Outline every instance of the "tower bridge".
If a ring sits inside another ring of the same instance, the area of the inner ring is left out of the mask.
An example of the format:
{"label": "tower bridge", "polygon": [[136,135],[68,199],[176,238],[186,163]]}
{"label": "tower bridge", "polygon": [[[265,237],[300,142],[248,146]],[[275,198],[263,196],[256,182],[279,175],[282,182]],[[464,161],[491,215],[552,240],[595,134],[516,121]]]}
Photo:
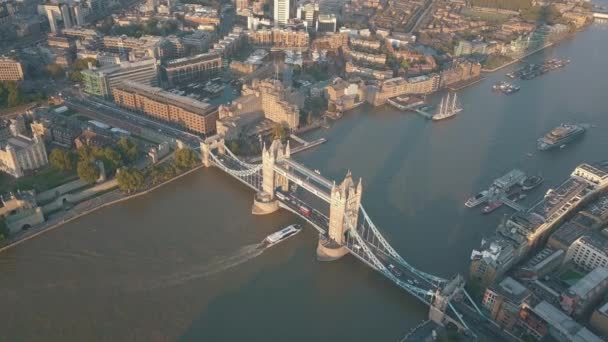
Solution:
{"label": "tower bridge", "polygon": [[[461,304],[470,303],[467,307],[483,316],[481,312],[464,289],[465,282],[460,275],[448,280],[417,269],[400,256],[382,235],[361,204],[363,189],[362,180],[355,181],[349,171],[341,183],[337,184],[291,159],[289,142],[285,147],[279,140],[275,140],[269,148],[263,147],[261,164],[252,164],[241,160],[226,147],[222,136],[212,136],[201,142],[202,162],[207,167],[216,166],[255,191],[252,213],[256,215],[269,214],[283,208],[301,217],[319,232],[319,241],[317,247],[317,256],[319,260],[326,261],[336,260],[349,253],[383,275],[396,285],[430,307],[429,318],[439,324],[453,323],[464,331],[470,329],[451,301],[457,301]],[[322,200],[321,204],[324,208],[315,208],[304,191]],[[298,191],[292,191],[290,184],[298,184]]]}

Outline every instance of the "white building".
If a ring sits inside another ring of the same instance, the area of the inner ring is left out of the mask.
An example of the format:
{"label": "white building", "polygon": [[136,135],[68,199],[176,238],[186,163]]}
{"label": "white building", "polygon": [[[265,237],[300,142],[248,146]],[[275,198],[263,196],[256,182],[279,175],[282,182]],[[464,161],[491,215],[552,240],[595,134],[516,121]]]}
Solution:
{"label": "white building", "polygon": [[274,0],[274,14],[273,18],[276,25],[284,25],[288,23],[289,19],[293,18],[295,14],[295,0]]}
{"label": "white building", "polygon": [[307,3],[303,3],[298,6],[296,13],[296,17],[306,23],[308,30],[316,27],[318,15],[319,15],[319,7],[318,3],[314,2]]}
{"label": "white building", "polygon": [[[43,6],[46,13],[52,33],[57,34],[61,28],[70,28],[74,26],[81,26],[85,24],[84,15],[83,11],[79,3],[66,4],[65,2],[60,4],[47,4]],[[63,25],[60,29],[59,24],[61,21]]]}
{"label": "white building", "polygon": [[608,267],[608,241],[602,236],[597,236],[585,235],[574,241],[567,251],[565,261],[569,261],[571,260],[577,265],[584,269],[589,271],[599,267]]}
{"label": "white building", "polygon": [[0,150],[0,170],[7,173],[16,178],[23,176],[25,171],[29,170],[33,170],[48,164],[48,160],[45,145],[42,139],[36,136],[32,138],[20,135],[8,139],[6,143]]}

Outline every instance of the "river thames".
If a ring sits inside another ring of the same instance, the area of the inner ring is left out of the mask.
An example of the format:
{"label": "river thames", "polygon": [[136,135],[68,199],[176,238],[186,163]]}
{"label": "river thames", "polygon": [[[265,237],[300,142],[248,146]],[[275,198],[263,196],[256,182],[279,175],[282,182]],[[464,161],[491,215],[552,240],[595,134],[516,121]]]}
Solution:
{"label": "river thames", "polygon": [[[298,219],[284,211],[260,218],[250,215],[253,192],[216,169],[204,169],[140,198],[102,209],[0,254],[0,317],[3,341],[273,341],[394,341],[427,317],[427,308],[350,255],[333,263],[318,263],[315,253],[317,236],[311,227],[295,237],[262,252],[256,246],[265,236]],[[594,25],[574,37],[527,59],[532,62],[552,57],[573,59],[567,67],[529,81],[520,81],[521,91],[509,97],[492,93],[490,87],[516,66],[488,75],[487,79],[458,93],[465,110],[452,120],[434,123],[414,114],[399,112],[390,107],[375,108],[361,107],[333,124],[330,129],[313,132],[306,138],[327,137],[328,143],[293,157],[331,179],[341,180],[349,169],[364,182],[363,202],[371,218],[398,252],[412,264],[424,271],[446,277],[467,271],[471,249],[479,246],[482,237],[492,235],[502,216],[512,211],[504,207],[488,216],[464,207],[465,198],[488,186],[493,179],[514,168],[545,176],[545,183],[525,200],[528,205],[542,196],[548,187],[558,185],[580,163],[608,159],[607,72],[605,62],[608,52],[608,26]],[[593,125],[582,139],[561,150],[540,153],[536,149],[536,139],[561,122],[579,122]]]}

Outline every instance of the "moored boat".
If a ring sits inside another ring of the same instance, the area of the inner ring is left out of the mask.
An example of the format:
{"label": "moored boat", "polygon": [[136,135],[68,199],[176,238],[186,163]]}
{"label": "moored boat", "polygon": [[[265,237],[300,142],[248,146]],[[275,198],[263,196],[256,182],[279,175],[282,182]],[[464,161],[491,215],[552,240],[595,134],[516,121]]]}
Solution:
{"label": "moored boat", "polygon": [[489,191],[485,190],[476,195],[472,197],[471,197],[465,202],[465,206],[470,207],[468,208],[473,208],[487,201],[488,192]]}
{"label": "moored boat", "polygon": [[497,209],[503,205],[503,202],[499,200],[494,200],[496,201],[491,202],[481,210],[485,214],[491,213],[492,212]]}
{"label": "moored boat", "polygon": [[541,184],[544,180],[545,179],[541,176],[530,176],[525,179],[522,183],[522,189],[526,191],[531,190],[535,188]]}

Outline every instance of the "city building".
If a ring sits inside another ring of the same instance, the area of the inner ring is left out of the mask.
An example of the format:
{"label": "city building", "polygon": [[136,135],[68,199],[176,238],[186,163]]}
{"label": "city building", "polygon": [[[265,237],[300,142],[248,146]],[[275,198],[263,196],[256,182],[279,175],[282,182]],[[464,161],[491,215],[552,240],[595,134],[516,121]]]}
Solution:
{"label": "city building", "polygon": [[117,86],[112,89],[114,100],[116,104],[124,108],[138,112],[169,123],[177,125],[189,131],[201,134],[208,134],[216,131],[216,121],[218,117],[218,112],[216,108],[206,103],[183,96],[179,96],[155,87],[138,83],[126,81]]}
{"label": "city building", "polygon": [[101,41],[101,43],[103,50],[108,52],[117,53],[124,56],[128,56],[129,60],[135,60],[145,58],[160,58],[166,54],[162,50],[163,46],[162,42],[164,38],[156,36],[143,36],[139,38],[129,37],[124,35],[122,36],[104,36]]}
{"label": "city building", "polygon": [[394,75],[392,70],[388,69],[382,70],[370,68],[365,67],[357,65],[349,61],[350,62],[346,62],[345,71],[349,76],[359,76],[368,78],[372,78],[378,80],[387,80],[393,78]]}
{"label": "city building", "polygon": [[569,221],[561,225],[555,232],[551,234],[547,243],[551,248],[563,250],[564,253],[568,251],[572,244],[576,241],[582,236],[591,231]]}
{"label": "city building", "polygon": [[34,170],[48,164],[46,149],[43,139],[36,136],[32,138],[21,135],[17,135],[9,138],[0,149],[0,170],[16,178],[22,177],[27,170]]}
{"label": "city building", "polygon": [[336,76],[325,88],[325,92],[327,93],[328,103],[328,110],[338,112],[342,112],[353,108],[358,104],[359,104],[363,96],[363,91],[364,85],[361,81],[357,82],[348,82]]}
{"label": "city building", "polygon": [[[530,332],[534,332],[537,337],[541,338],[548,335],[560,342],[567,342],[571,341],[584,342],[601,342],[603,340],[589,330],[578,323],[557,308],[546,301],[542,301],[532,308],[529,307],[524,309],[520,316],[524,316],[523,322],[533,321],[535,325],[527,324],[526,326]],[[537,318],[533,320],[529,320],[530,315]]]}
{"label": "city building", "polygon": [[477,62],[473,62],[465,60],[454,60],[449,67],[441,71],[440,75],[441,77],[441,87],[447,87],[454,84],[479,78],[481,74],[481,64]]}
{"label": "city building", "polygon": [[469,277],[474,280],[478,281],[483,286],[489,286],[496,279],[502,276],[513,264],[517,256],[513,243],[505,239],[497,237],[487,240],[482,240],[482,242],[480,250],[473,250],[471,256],[471,263],[469,269]]}
{"label": "city building", "polygon": [[564,292],[561,296],[561,308],[567,313],[571,315],[581,316],[587,312],[591,307],[599,302],[607,291],[608,289],[608,268],[604,267],[597,267],[587,274]]}
{"label": "city building", "polygon": [[527,280],[535,280],[540,279],[561,265],[565,255],[564,251],[560,249],[555,250],[551,248],[544,248],[522,265],[515,270],[515,275],[518,279]]}
{"label": "city building", "polygon": [[234,27],[233,30],[219,41],[213,45],[213,48],[208,53],[215,53],[220,54],[223,58],[227,58],[243,47],[246,42],[246,36],[244,31],[239,27]]}
{"label": "city building", "polygon": [[99,33],[93,29],[89,29],[78,27],[73,27],[71,28],[66,28],[62,29],[61,34],[66,37],[74,39],[83,40],[96,40],[100,39]]}
{"label": "city building", "polygon": [[306,23],[307,29],[309,30],[315,28],[317,24],[317,19],[319,15],[319,4],[316,2],[308,2],[306,3],[302,3],[298,5],[296,13],[296,17]]}
{"label": "city building", "polygon": [[440,77],[438,74],[430,74],[421,76],[409,78],[399,77],[383,81],[378,85],[369,85],[366,90],[366,101],[375,106],[378,106],[386,103],[388,99],[402,95],[413,94],[428,94],[436,91],[439,89]]}
{"label": "city building", "polygon": [[24,79],[24,75],[21,63],[15,59],[4,57],[0,57],[0,81],[19,81]]}
{"label": "city building", "polygon": [[580,237],[571,244],[567,252],[565,261],[573,261],[578,266],[585,270],[590,271],[598,267],[608,267],[608,240],[600,234],[597,233],[593,234],[587,234]]}
{"label": "city building", "polygon": [[85,146],[96,147],[102,148],[108,146],[113,145],[114,141],[110,135],[102,134],[99,132],[97,132],[90,128],[86,129],[81,134],[74,139],[74,144],[77,149],[79,149]]}
{"label": "city building", "polygon": [[222,66],[222,56],[216,53],[205,53],[190,57],[186,57],[165,62],[164,69],[170,86],[195,81],[201,81],[209,78],[220,71]]}
{"label": "city building", "polygon": [[285,91],[286,91],[280,81],[268,80],[259,82],[259,90],[261,94],[263,111],[266,118],[278,123],[284,123],[291,129],[296,129],[299,125],[299,107],[286,101]]}
{"label": "city building", "polygon": [[182,42],[186,48],[186,49],[195,54],[202,53],[208,50],[211,45],[216,35],[212,32],[200,30],[197,30],[183,37],[182,38]]}
{"label": "city building", "polygon": [[608,301],[594,311],[590,319],[590,323],[593,329],[600,333],[603,337],[608,338]]}
{"label": "city building", "polygon": [[52,115],[50,114],[41,116],[35,119],[30,125],[33,135],[41,137],[47,142],[52,142],[68,148],[71,147],[75,140],[82,132],[81,124],[78,120],[69,118],[61,115]]}
{"label": "city building", "polygon": [[148,59],[135,62],[122,62],[117,65],[109,65],[97,68],[93,68],[82,71],[84,90],[88,94],[106,98],[112,95],[111,89],[118,84],[124,81],[133,81],[148,85],[154,86],[158,85],[158,63],[156,59]]}
{"label": "city building", "polygon": [[518,320],[521,305],[527,300],[531,293],[525,286],[510,277],[507,277],[499,283],[491,286],[487,288],[484,294],[482,302],[483,307],[489,312],[491,318],[505,330],[511,330]]}
{"label": "city building", "polygon": [[337,28],[337,18],[335,14],[320,14],[317,21],[316,26],[316,31],[319,32],[329,32],[331,33],[336,32]]}
{"label": "city building", "polygon": [[41,209],[38,205],[36,199],[35,191],[33,190],[23,191],[19,190],[15,193],[10,193],[7,195],[0,196],[1,203],[0,212],[0,216],[4,218],[9,235],[31,227],[45,221],[45,219]]}
{"label": "city building", "polygon": [[250,44],[259,46],[285,48],[307,48],[309,44],[309,35],[307,31],[303,30],[295,30],[291,28],[274,28],[270,29],[262,29],[248,32],[248,36]]}
{"label": "city building", "polygon": [[44,7],[51,30],[52,34],[58,34],[62,28],[70,28],[74,26],[81,26],[86,24],[80,3],[60,3],[56,4],[45,4]]}
{"label": "city building", "polygon": [[227,140],[231,140],[236,139],[240,136],[257,136],[263,132],[257,127],[266,127],[262,125],[258,125],[264,118],[264,112],[262,108],[262,102],[259,94],[249,94],[236,99],[229,105],[221,105],[219,108],[219,118],[217,122],[217,134],[221,135]]}
{"label": "city building", "polygon": [[98,63],[100,67],[111,65],[117,65],[121,63],[121,59],[119,54],[107,52],[99,51],[83,50],[77,51],[77,58],[81,59],[90,58],[95,59]]}
{"label": "city building", "polygon": [[466,56],[476,54],[483,55],[488,54],[488,44],[482,41],[478,41],[460,40],[455,48],[454,52],[454,56],[458,57],[461,56]]}
{"label": "city building", "polygon": [[295,5],[295,0],[274,0],[274,4],[273,9],[274,13],[273,18],[276,25],[284,25],[288,23],[289,19],[294,18],[296,10]]}

